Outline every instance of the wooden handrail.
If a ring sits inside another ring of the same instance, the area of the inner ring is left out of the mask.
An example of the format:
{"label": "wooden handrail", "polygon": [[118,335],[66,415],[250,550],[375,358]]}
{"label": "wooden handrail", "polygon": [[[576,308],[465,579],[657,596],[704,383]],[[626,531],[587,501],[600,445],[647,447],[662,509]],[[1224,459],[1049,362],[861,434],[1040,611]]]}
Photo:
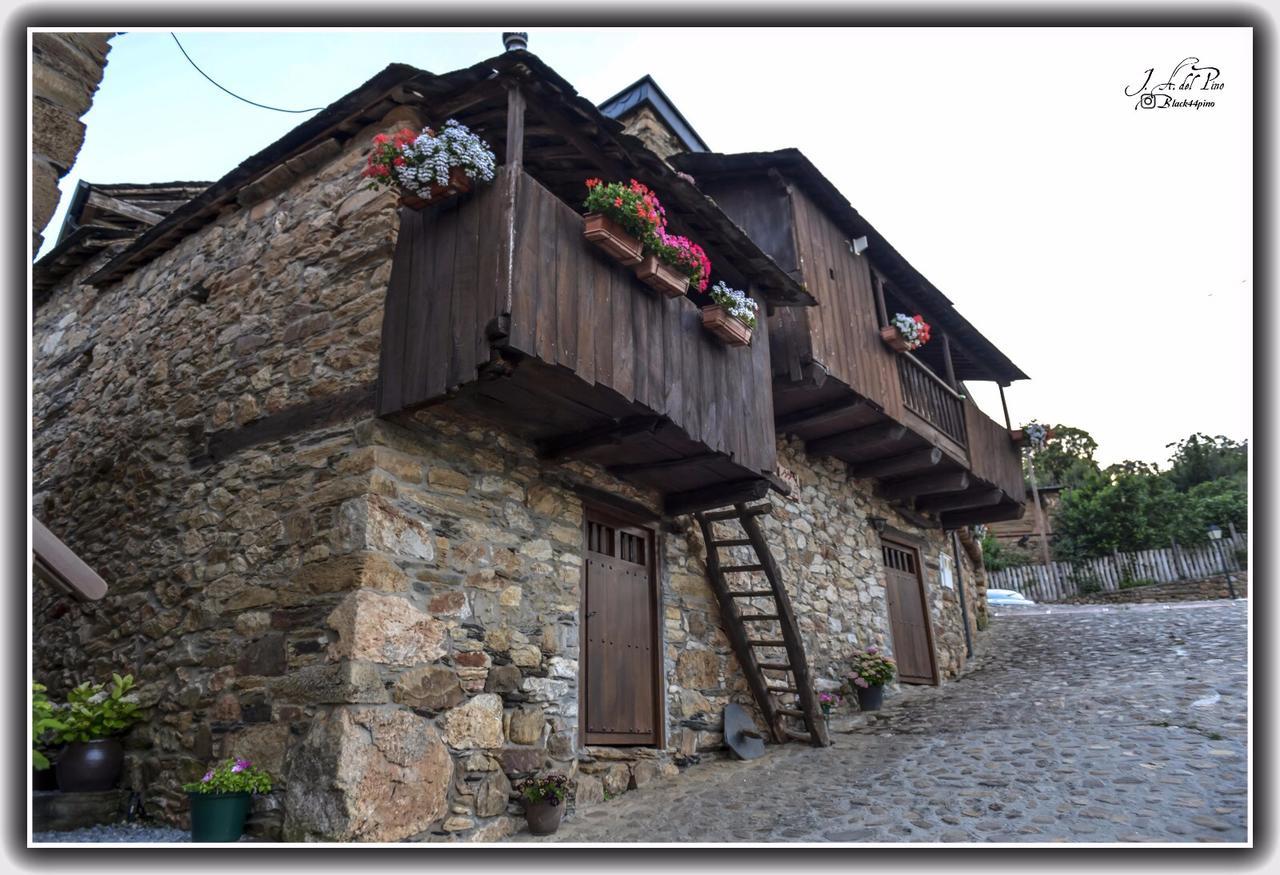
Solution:
{"label": "wooden handrail", "polygon": [[952,396],[958,400],[962,400],[967,396],[956,391],[926,365],[909,352],[899,353],[913,364],[913,365],[921,370],[939,386]]}

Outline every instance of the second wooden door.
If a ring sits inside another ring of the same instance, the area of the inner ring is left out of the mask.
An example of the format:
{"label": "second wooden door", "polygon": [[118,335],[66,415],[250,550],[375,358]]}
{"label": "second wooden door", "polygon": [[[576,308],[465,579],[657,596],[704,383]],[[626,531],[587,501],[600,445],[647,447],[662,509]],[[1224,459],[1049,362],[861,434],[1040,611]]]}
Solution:
{"label": "second wooden door", "polygon": [[882,542],[882,553],[886,579],[886,592],[891,630],[899,680],[905,683],[936,684],[936,673],[929,614],[925,600],[918,551],[908,546],[890,542]]}

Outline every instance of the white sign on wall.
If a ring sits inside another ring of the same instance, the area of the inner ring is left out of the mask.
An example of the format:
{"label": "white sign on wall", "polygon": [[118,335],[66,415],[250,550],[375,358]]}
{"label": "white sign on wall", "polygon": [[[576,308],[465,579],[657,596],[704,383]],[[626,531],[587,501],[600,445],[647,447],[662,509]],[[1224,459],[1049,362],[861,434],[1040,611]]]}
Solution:
{"label": "white sign on wall", "polygon": [[941,553],[939,559],[940,583],[945,589],[954,589],[953,562],[952,558],[949,554]]}

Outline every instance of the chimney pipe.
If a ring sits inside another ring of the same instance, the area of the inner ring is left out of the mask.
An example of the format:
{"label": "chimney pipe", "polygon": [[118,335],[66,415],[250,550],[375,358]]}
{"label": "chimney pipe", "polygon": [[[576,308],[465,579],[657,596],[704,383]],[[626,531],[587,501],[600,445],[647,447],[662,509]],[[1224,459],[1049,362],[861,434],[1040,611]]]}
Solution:
{"label": "chimney pipe", "polygon": [[525,50],[528,44],[528,32],[503,32],[502,36],[504,45],[506,51]]}

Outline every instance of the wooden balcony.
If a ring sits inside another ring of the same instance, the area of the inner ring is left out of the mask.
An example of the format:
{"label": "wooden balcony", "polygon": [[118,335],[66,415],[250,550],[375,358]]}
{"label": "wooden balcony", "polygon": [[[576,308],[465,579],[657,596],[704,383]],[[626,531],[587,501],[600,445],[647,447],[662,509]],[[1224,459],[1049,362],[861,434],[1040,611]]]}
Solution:
{"label": "wooden balcony", "polygon": [[909,353],[903,353],[896,358],[903,405],[906,409],[919,416],[960,446],[967,446],[963,397],[925,365]]}
{"label": "wooden balcony", "polygon": [[419,211],[403,209],[384,322],[378,407],[380,415],[394,415],[427,405],[448,403],[481,417],[532,442],[545,460],[579,459],[604,465],[615,475],[664,493],[669,513],[764,495],[776,463],[768,343],[763,319],[750,346],[729,349],[701,327],[699,309],[687,298],[663,299],[582,238],[582,216],[522,170],[502,167],[494,182],[453,201]]}

